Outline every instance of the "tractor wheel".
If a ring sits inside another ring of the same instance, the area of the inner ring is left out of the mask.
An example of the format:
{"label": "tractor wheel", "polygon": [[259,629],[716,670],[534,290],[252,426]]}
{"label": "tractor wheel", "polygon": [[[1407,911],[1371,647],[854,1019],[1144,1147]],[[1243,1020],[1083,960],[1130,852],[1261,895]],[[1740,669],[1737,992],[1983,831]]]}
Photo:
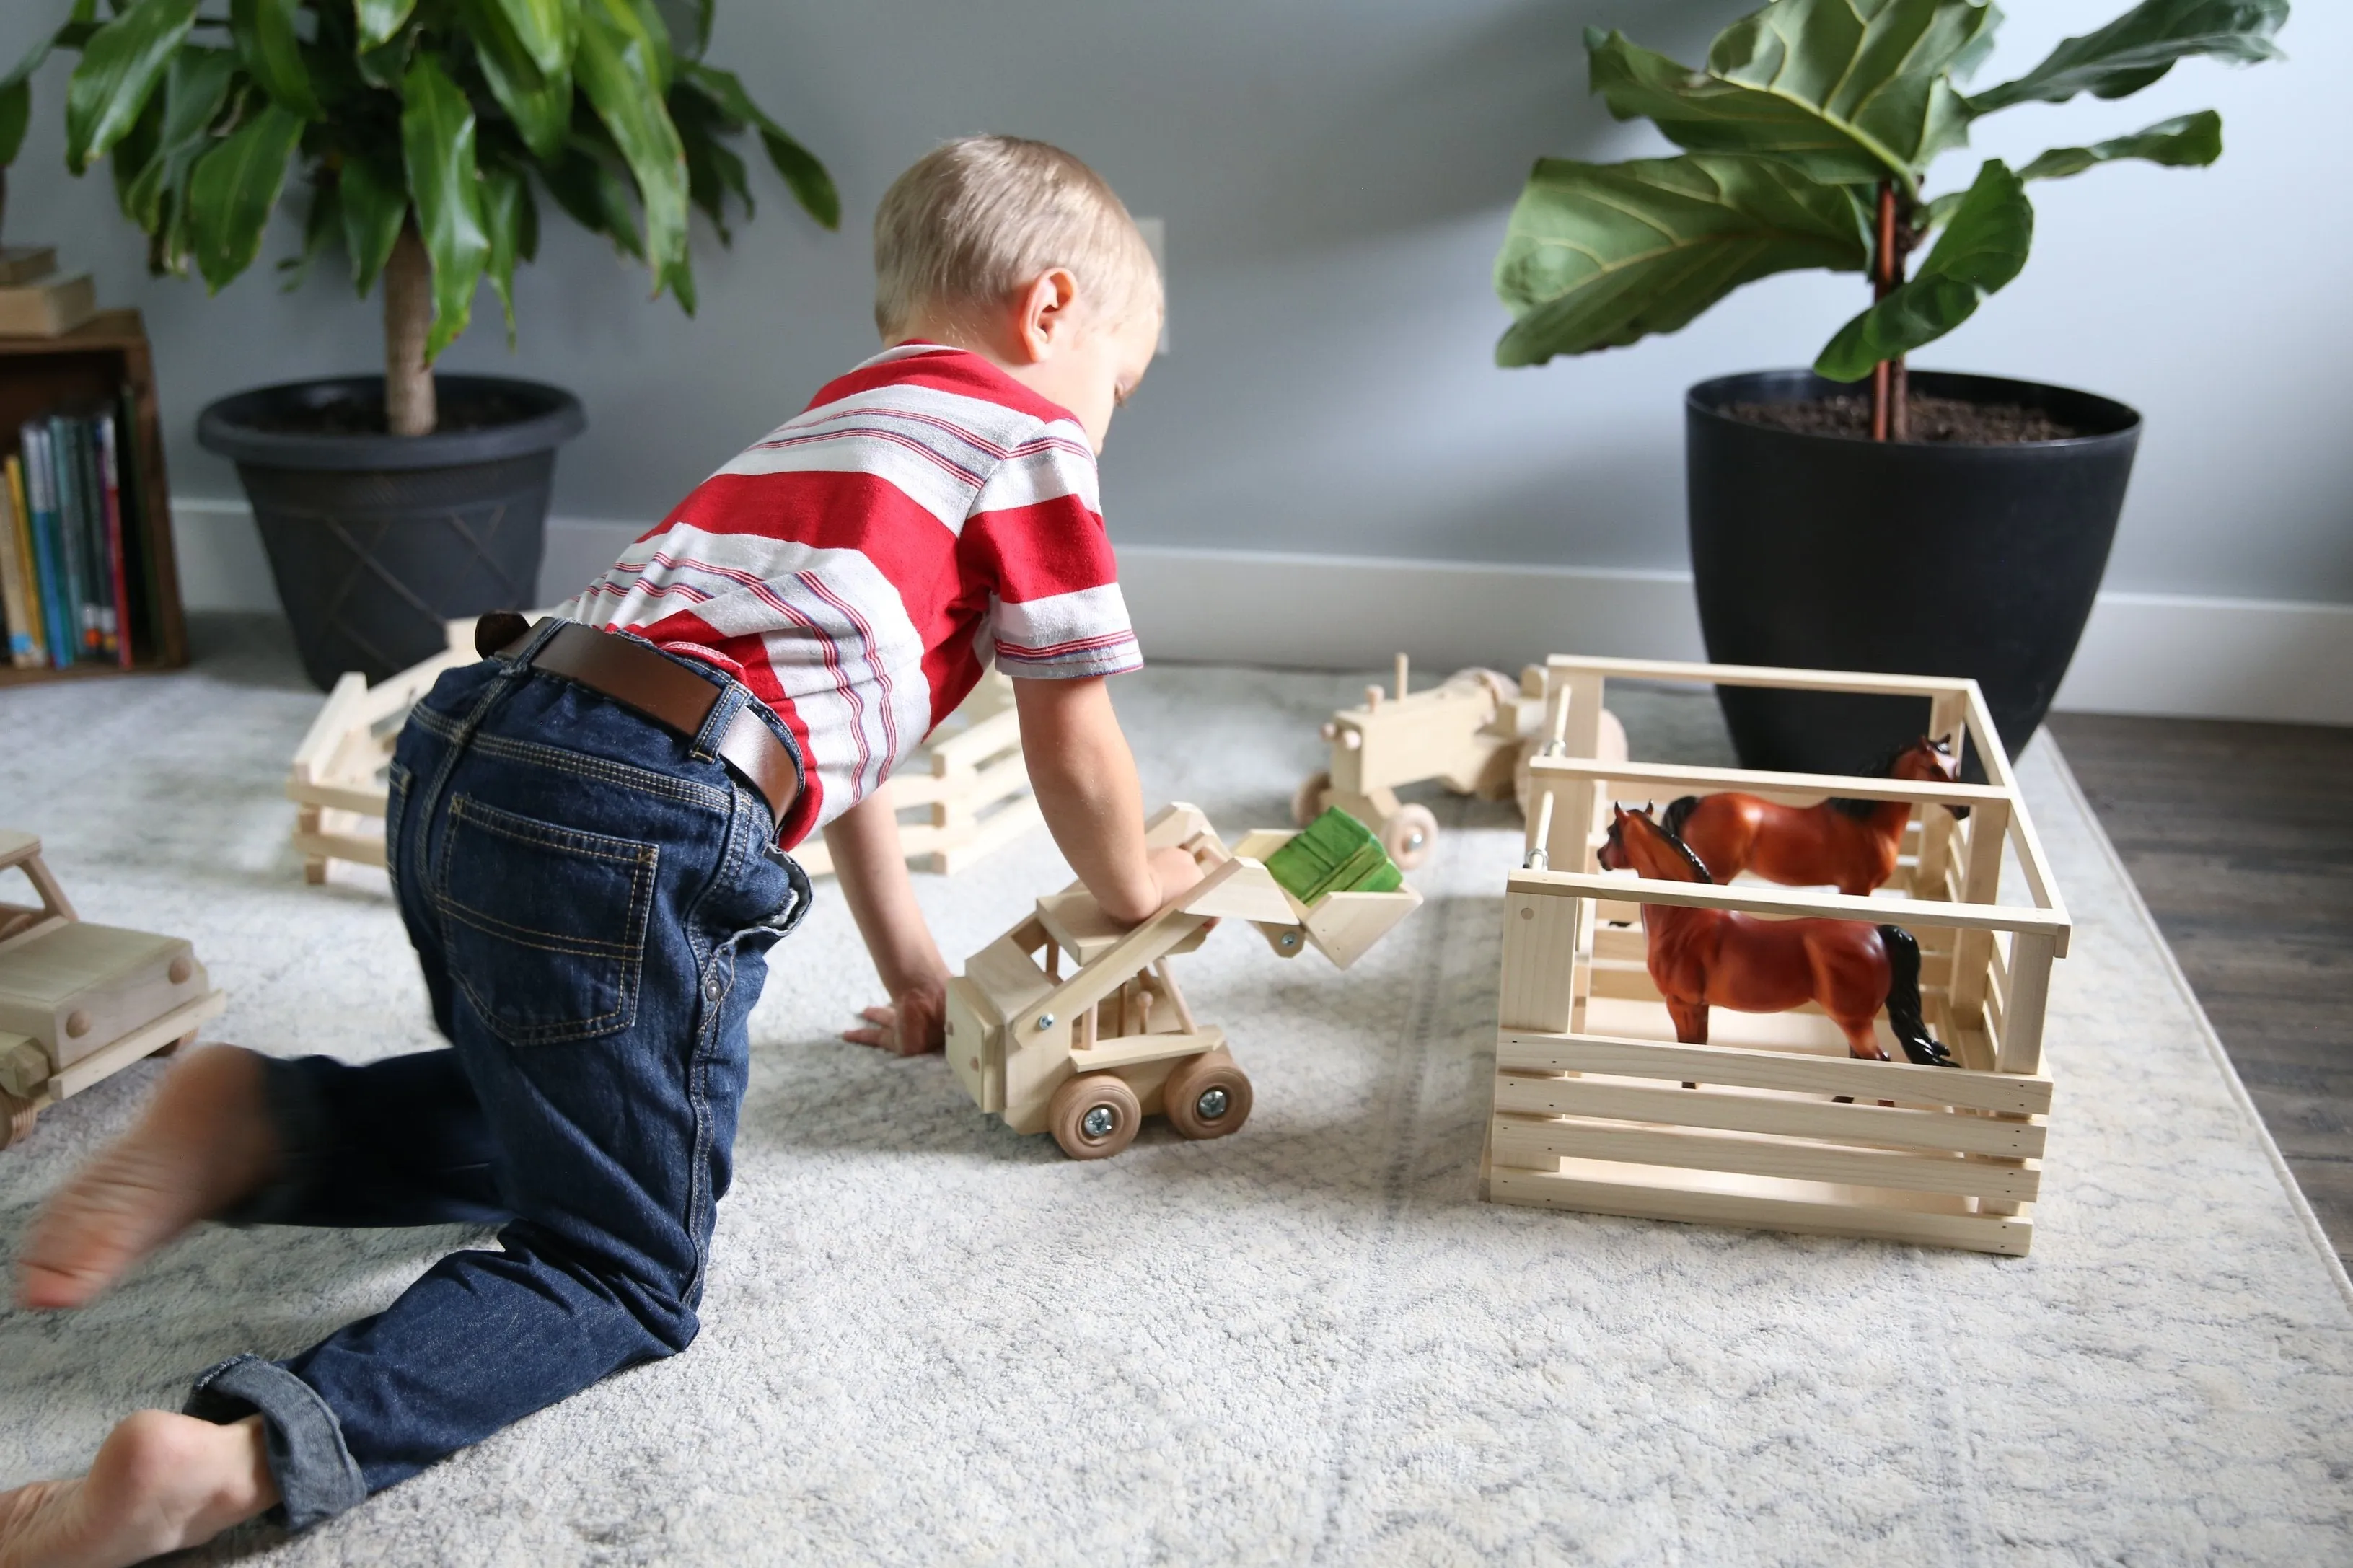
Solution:
{"label": "tractor wheel", "polygon": [[38,1109],[36,1103],[0,1090],[0,1149],[10,1147],[24,1141],[34,1130]]}
{"label": "tractor wheel", "polygon": [[1329,771],[1319,771],[1304,780],[1294,794],[1292,803],[1292,817],[1295,826],[1303,828],[1311,825],[1323,813],[1324,799],[1331,788],[1332,782]]}
{"label": "tractor wheel", "polygon": [[1076,1161],[1109,1158],[1126,1148],[1136,1135],[1142,1118],[1141,1101],[1131,1086],[1112,1073],[1099,1072],[1076,1076],[1057,1089],[1049,1106],[1049,1130],[1066,1154]]}
{"label": "tractor wheel", "polygon": [[1388,857],[1401,869],[1410,870],[1423,864],[1432,852],[1440,828],[1433,814],[1419,804],[1407,804],[1380,825],[1377,835]]}
{"label": "tractor wheel", "polygon": [[1169,1123],[1180,1136],[1196,1141],[1224,1137],[1240,1130],[1250,1113],[1254,1098],[1250,1079],[1223,1048],[1181,1062],[1164,1087],[1164,1110]]}

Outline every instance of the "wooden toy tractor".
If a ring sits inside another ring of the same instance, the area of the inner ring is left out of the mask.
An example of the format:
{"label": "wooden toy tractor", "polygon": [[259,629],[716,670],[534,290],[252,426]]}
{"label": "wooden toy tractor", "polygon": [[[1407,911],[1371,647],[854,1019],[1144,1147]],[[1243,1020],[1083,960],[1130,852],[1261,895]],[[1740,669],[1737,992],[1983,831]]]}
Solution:
{"label": "wooden toy tractor", "polygon": [[[1373,827],[1394,863],[1409,870],[1428,860],[1440,829],[1429,807],[1398,800],[1397,787],[1435,779],[1453,793],[1496,800],[1516,797],[1525,814],[1528,805],[1527,759],[1542,749],[1548,721],[1568,696],[1546,666],[1527,666],[1516,685],[1501,672],[1479,668],[1460,671],[1434,689],[1409,693],[1408,657],[1397,655],[1395,695],[1368,685],[1363,706],[1340,710],[1322,727],[1322,737],[1331,747],[1329,767],[1303,780],[1293,801],[1293,818],[1302,827],[1325,808],[1339,807]],[[1600,755],[1619,759],[1626,755],[1624,732],[1614,715],[1600,712]]]}
{"label": "wooden toy tractor", "polygon": [[1223,1030],[1196,1019],[1168,962],[1198,947],[1219,918],[1250,921],[1286,958],[1311,945],[1345,970],[1422,901],[1418,891],[1330,892],[1303,905],[1269,872],[1262,861],[1294,836],[1279,830],[1252,833],[1229,850],[1197,807],[1180,804],[1168,806],[1149,824],[1148,844],[1187,848],[1208,873],[1190,892],[1133,929],[1115,926],[1080,884],[1038,900],[1034,912],[975,955],[949,986],[945,1054],[977,1106],[1023,1134],[1048,1131],[1074,1160],[1103,1159],[1126,1148],[1147,1115],[1163,1114],[1183,1138],[1200,1140],[1228,1136],[1244,1125],[1253,1105],[1250,1081],[1230,1055]]}
{"label": "wooden toy tractor", "polygon": [[220,1013],[226,1004],[185,940],[81,921],[41,857],[39,840],[29,834],[0,829],[0,871],[21,869],[38,897],[37,906],[0,902],[0,1149],[28,1136],[40,1110],[94,1084],[150,1054],[166,1054],[194,1040],[199,1025]]}

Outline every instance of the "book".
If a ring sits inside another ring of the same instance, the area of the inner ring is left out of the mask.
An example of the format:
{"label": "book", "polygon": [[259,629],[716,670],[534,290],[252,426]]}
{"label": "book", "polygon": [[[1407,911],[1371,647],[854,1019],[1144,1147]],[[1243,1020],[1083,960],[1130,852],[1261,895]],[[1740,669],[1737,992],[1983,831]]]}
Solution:
{"label": "book", "polygon": [[105,623],[111,651],[121,668],[132,668],[132,649],[128,579],[124,546],[125,531],[120,477],[121,467],[117,447],[117,427],[112,413],[102,413],[96,416],[95,428],[109,571],[109,605]]}
{"label": "book", "polygon": [[74,421],[63,415],[52,415],[47,422],[47,453],[54,510],[65,563],[66,605],[70,630],[67,656],[69,662],[94,650],[97,637],[93,590],[99,570],[90,552],[90,533],[83,505],[82,468],[75,441]]}
{"label": "book", "polygon": [[21,431],[21,466],[42,589],[43,612],[51,666],[61,669],[75,661],[74,617],[70,612],[70,583],[64,541],[57,510],[49,432],[41,421],[27,423]]}
{"label": "book", "polygon": [[85,655],[112,660],[116,652],[116,613],[113,587],[115,574],[106,511],[105,485],[97,420],[88,416],[69,419],[76,468],[77,491],[82,513],[87,568],[84,589],[87,597],[85,618],[90,629],[85,641]]}
{"label": "book", "polygon": [[55,247],[47,246],[0,247],[0,287],[24,284],[49,277],[56,271]]}
{"label": "book", "polygon": [[59,336],[82,325],[98,312],[93,277],[84,274],[62,279],[42,279],[34,282],[0,286],[0,335],[47,337]]}
{"label": "book", "polygon": [[37,590],[31,562],[26,557],[15,506],[5,485],[0,485],[0,612],[5,614],[9,662],[13,668],[35,668],[44,661],[34,596]]}
{"label": "book", "polygon": [[36,654],[35,668],[48,664],[49,657],[42,586],[34,543],[31,514],[27,505],[22,464],[18,457],[12,454],[0,462],[0,475],[12,511],[19,557],[26,566],[27,611]]}
{"label": "book", "polygon": [[164,592],[158,579],[159,563],[147,538],[149,506],[134,387],[125,384],[118,393],[115,411],[128,621],[124,633],[134,660],[162,658],[161,609]]}

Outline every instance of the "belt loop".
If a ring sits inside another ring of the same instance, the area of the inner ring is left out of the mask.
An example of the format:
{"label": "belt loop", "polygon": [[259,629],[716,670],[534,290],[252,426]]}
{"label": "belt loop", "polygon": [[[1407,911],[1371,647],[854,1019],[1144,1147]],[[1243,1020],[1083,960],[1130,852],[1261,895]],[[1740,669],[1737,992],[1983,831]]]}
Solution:
{"label": "belt loop", "polygon": [[567,625],[573,624],[560,617],[551,616],[543,619],[533,628],[528,641],[512,656],[499,655],[511,672],[519,672],[529,668],[542,648]]}
{"label": "belt loop", "polygon": [[750,698],[748,688],[732,679],[720,689],[718,696],[691,743],[691,754],[697,762],[709,762],[718,757],[720,746],[731,726]]}

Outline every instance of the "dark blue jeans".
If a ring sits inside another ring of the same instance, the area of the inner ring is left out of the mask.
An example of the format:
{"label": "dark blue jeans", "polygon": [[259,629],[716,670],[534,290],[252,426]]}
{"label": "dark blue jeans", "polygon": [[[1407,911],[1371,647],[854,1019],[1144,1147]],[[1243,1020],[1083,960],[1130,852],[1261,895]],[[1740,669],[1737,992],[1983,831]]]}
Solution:
{"label": "dark blue jeans", "polygon": [[260,1411],[289,1523],[304,1527],[622,1368],[680,1352],[694,1339],[716,1201],[726,1191],[747,1066],[747,1017],[762,990],[767,950],[807,908],[808,882],[774,844],[769,810],[712,751],[749,693],[709,671],[724,691],[700,737],[683,737],[584,686],[529,668],[536,639],[521,654],[447,673],[406,723],[392,763],[386,861],[448,1048],[351,1067],[319,1057],[269,1064],[266,1090],[288,1158],[282,1178],[233,1217],[248,1222],[340,1226],[501,1224],[498,1250],[461,1250],[442,1259],[388,1307],[281,1364],[240,1356],[204,1374],[189,1411],[222,1420]]}

